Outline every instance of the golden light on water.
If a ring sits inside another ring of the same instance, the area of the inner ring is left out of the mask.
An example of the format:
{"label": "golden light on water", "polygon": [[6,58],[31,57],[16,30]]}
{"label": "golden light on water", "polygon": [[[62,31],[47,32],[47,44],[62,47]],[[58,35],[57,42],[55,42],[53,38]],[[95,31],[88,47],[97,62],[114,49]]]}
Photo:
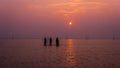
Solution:
{"label": "golden light on water", "polygon": [[76,65],[75,57],[74,48],[73,40],[72,39],[68,39],[67,44],[68,44],[67,47],[66,52],[65,50],[66,56],[66,67],[69,68],[74,68]]}

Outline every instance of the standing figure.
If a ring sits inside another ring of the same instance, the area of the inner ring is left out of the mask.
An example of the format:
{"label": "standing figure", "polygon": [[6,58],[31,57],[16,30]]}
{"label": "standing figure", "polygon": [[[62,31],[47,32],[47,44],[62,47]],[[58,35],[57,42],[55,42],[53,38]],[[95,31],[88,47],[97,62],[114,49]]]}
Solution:
{"label": "standing figure", "polygon": [[45,36],[44,40],[44,44],[46,47],[47,42],[47,38]]}
{"label": "standing figure", "polygon": [[56,41],[56,46],[59,46],[59,40],[57,36]]}
{"label": "standing figure", "polygon": [[49,41],[49,45],[52,45],[52,38],[50,36]]}

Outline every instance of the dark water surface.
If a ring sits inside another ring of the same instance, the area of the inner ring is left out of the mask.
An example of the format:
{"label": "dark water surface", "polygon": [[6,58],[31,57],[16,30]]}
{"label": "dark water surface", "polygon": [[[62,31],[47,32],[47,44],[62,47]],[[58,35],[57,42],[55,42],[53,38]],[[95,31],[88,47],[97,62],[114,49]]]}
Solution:
{"label": "dark water surface", "polygon": [[[0,39],[0,68],[120,68],[120,40],[100,39],[102,40],[95,39],[91,40],[75,39],[62,39],[61,38],[59,47],[56,47],[55,43],[54,42],[52,46],[46,45],[45,47],[43,44],[43,40],[39,39]],[[55,40],[52,41],[55,42]]]}

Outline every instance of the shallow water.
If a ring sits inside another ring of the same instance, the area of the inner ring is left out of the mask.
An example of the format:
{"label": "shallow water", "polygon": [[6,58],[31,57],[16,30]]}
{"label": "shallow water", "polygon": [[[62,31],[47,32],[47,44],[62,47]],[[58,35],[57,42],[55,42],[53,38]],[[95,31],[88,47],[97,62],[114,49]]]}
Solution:
{"label": "shallow water", "polygon": [[56,41],[52,41],[54,42],[52,46],[48,45],[48,43],[45,47],[43,44],[43,40],[39,39],[0,39],[0,68],[120,68],[120,40],[101,39],[84,40],[82,39],[60,39],[60,43],[59,47],[56,47],[55,42]]}

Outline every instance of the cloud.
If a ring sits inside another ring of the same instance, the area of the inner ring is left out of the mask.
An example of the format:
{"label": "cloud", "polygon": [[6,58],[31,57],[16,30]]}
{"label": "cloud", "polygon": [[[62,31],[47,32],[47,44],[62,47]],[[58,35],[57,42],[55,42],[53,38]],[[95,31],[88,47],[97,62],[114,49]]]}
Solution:
{"label": "cloud", "polygon": [[58,14],[59,13],[63,14],[64,16],[68,15],[67,16],[82,12],[89,10],[93,10],[103,8],[107,6],[108,6],[108,4],[103,2],[90,2],[77,0],[73,0],[75,1],[60,3],[55,3],[44,5],[34,4],[30,6],[32,9],[50,9],[54,11],[54,13]]}
{"label": "cloud", "polygon": [[51,4],[51,7],[57,8],[57,10],[55,11],[65,14],[72,14],[77,13],[88,10],[89,9],[96,9],[105,7],[107,4],[106,3],[94,2],[70,2],[66,3],[62,3],[56,4]]}

